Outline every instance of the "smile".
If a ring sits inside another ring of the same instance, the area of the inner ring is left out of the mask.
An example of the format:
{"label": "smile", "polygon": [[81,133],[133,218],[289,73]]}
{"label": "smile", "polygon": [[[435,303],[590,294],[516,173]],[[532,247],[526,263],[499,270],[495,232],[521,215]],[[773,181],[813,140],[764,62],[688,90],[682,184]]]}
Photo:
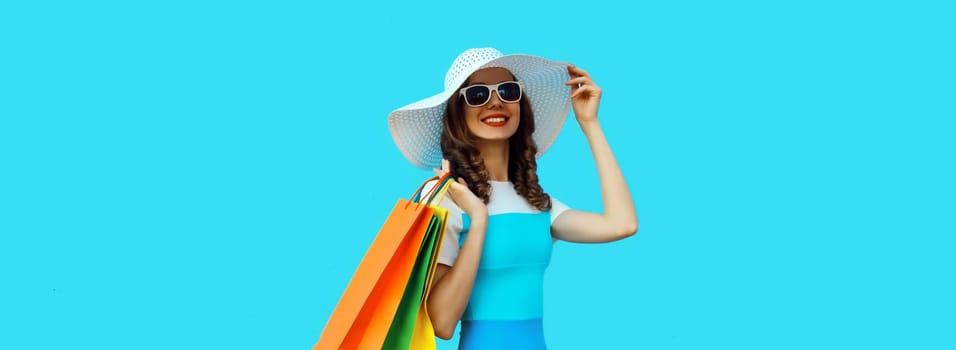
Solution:
{"label": "smile", "polygon": [[499,127],[503,126],[507,124],[507,122],[510,118],[504,115],[498,114],[494,115],[491,115],[481,119],[481,122],[487,125],[494,127]]}

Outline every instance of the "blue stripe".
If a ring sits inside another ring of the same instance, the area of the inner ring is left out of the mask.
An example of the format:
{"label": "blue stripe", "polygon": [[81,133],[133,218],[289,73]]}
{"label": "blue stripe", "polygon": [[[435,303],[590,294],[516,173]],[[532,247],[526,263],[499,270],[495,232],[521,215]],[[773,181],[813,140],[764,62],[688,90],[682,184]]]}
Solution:
{"label": "blue stripe", "polygon": [[546,350],[542,318],[535,319],[500,321],[462,321],[460,337],[459,350],[491,349],[498,350],[520,349],[525,350]]}

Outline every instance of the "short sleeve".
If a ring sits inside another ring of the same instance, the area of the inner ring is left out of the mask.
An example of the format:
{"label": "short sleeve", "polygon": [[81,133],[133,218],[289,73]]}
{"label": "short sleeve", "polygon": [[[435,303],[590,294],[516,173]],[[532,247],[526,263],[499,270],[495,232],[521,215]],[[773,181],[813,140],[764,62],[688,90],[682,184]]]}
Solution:
{"label": "short sleeve", "polygon": [[552,196],[551,201],[552,207],[550,211],[550,220],[552,225],[558,216],[564,212],[570,209],[567,205],[553,197]]}
{"label": "short sleeve", "polygon": [[442,240],[440,251],[438,259],[438,263],[450,266],[453,266],[459,251],[459,240],[462,224],[462,216],[459,211],[458,213],[449,210],[448,222],[447,222],[444,236]]}
{"label": "short sleeve", "polygon": [[[446,195],[438,206],[448,210],[448,215],[444,235],[442,241],[438,259],[438,263],[450,266],[454,264],[460,248],[459,243],[459,239],[463,224],[462,213],[461,209]],[[435,185],[436,181],[432,181],[427,183],[423,189],[423,193],[427,193]]]}

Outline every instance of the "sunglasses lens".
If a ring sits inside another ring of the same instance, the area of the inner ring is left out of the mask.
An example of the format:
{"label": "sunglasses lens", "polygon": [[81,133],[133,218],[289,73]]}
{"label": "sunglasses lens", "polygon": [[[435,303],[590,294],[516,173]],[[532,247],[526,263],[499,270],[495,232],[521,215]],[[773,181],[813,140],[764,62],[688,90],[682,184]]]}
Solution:
{"label": "sunglasses lens", "polygon": [[465,89],[465,98],[467,103],[474,106],[481,105],[487,102],[490,96],[490,91],[487,87],[483,86],[473,86]]}
{"label": "sunglasses lens", "polygon": [[511,82],[500,84],[497,90],[498,95],[500,99],[504,102],[515,102],[519,100],[521,96],[521,91],[520,87],[517,83]]}

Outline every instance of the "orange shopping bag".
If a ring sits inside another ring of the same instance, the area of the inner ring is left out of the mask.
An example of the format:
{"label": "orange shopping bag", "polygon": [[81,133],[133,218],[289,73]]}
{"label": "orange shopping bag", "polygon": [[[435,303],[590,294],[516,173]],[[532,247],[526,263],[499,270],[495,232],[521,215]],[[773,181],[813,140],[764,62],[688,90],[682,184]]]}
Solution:
{"label": "orange shopping bag", "polygon": [[426,304],[431,286],[431,281],[437,268],[437,262],[448,216],[448,211],[436,205],[444,195],[451,183],[451,177],[446,177],[444,181],[436,184],[438,191],[430,198],[422,198],[420,202],[428,203],[429,207],[435,211],[418,252],[418,256],[401,302],[392,323],[382,349],[387,350],[434,350],[437,346],[433,326],[429,317]]}
{"label": "orange shopping bag", "polygon": [[[410,200],[400,199],[388,217],[357,268],[313,349],[317,350],[332,349],[381,349],[401,300],[417,257],[419,249],[435,210],[424,203],[415,203]],[[411,197],[416,198],[423,188],[424,182]],[[439,179],[439,183],[443,182],[444,178]]]}

